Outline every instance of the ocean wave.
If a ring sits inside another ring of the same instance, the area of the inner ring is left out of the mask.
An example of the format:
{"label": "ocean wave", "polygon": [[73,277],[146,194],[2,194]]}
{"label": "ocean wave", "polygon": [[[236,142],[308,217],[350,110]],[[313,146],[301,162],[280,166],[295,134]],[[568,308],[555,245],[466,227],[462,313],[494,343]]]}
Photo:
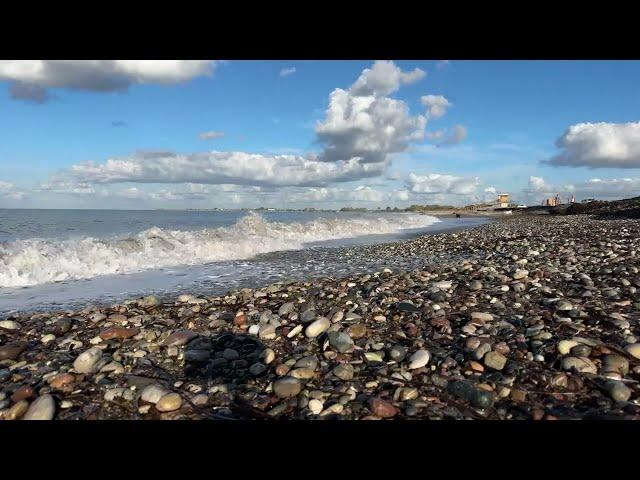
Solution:
{"label": "ocean wave", "polygon": [[133,237],[112,240],[88,237],[58,241],[49,239],[26,239],[0,244],[0,287],[21,287],[53,282],[90,278],[101,275],[133,273],[149,269],[185,265],[193,265],[219,261],[248,259],[258,254],[284,250],[302,249],[307,243],[376,234],[394,234],[406,229],[424,228],[440,220],[427,215],[402,214],[383,216],[365,216],[358,218],[322,218],[303,223],[270,222],[252,211],[232,226],[191,231],[171,230],[154,227],[139,233]]}

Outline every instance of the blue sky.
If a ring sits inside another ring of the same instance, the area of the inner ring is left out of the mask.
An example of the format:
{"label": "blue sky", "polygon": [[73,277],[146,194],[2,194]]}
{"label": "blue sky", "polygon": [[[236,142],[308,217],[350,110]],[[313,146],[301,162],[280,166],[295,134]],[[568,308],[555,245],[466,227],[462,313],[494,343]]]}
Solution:
{"label": "blue sky", "polygon": [[[640,62],[634,61],[366,61],[177,61],[170,65],[98,61],[93,63],[0,61],[0,128],[5,134],[0,144],[0,207],[69,208],[193,208],[275,206],[312,207],[363,206],[371,208],[431,203],[465,204],[492,199],[497,190],[509,192],[517,202],[537,203],[554,193],[579,197],[622,198],[640,194]],[[423,97],[430,95],[447,104],[443,114],[431,114]],[[213,131],[224,135],[202,141],[200,134]],[[333,102],[330,96],[338,88],[346,94]],[[279,174],[282,163],[293,162],[284,175]],[[229,157],[229,152],[241,152],[244,156]],[[383,131],[390,137],[378,143]]]}

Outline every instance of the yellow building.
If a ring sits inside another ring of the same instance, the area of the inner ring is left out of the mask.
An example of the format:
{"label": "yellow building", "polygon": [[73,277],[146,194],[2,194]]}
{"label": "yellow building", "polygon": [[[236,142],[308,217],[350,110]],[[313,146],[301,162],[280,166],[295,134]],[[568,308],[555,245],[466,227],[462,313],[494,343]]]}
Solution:
{"label": "yellow building", "polygon": [[507,208],[509,205],[509,194],[499,194],[498,197],[498,203],[500,208]]}

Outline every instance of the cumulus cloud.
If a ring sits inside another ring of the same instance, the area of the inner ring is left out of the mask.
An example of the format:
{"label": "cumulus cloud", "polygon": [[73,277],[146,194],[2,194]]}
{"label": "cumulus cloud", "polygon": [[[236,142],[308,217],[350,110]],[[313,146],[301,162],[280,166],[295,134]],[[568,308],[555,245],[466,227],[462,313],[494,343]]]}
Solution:
{"label": "cumulus cloud", "polygon": [[440,95],[426,95],[421,97],[421,103],[427,108],[427,112],[430,119],[436,119],[442,117],[453,104],[448,101],[444,96]]}
{"label": "cumulus cloud", "polygon": [[559,153],[544,162],[554,166],[586,167],[591,168],[640,168],[640,122],[620,123],[602,123],[582,123],[570,126],[567,130],[556,142],[556,146],[561,149]]}
{"label": "cumulus cloud", "polygon": [[346,160],[352,158],[356,158],[365,163],[383,162],[389,154],[405,151],[410,142],[424,140],[426,119],[423,115],[411,116],[407,103],[384,96],[397,90],[401,85],[416,81],[424,76],[424,72],[419,69],[409,72],[402,72],[393,62],[377,61],[370,70],[366,68],[349,90],[337,88],[331,93],[325,119],[317,123],[315,129],[318,139],[325,149],[319,157],[324,161]]}
{"label": "cumulus cloud", "polygon": [[211,75],[217,62],[208,60],[0,60],[0,81],[9,81],[11,98],[34,101],[42,103],[50,97],[48,90],[52,88],[65,88],[98,92],[125,91],[132,85],[145,83],[170,84],[183,82],[202,75]]}
{"label": "cumulus cloud", "polygon": [[[406,102],[385,96],[403,86],[424,77],[425,73],[418,69],[405,73],[392,62],[377,62],[369,69],[365,69],[353,85],[347,89],[336,88],[330,95],[326,117],[315,125],[317,142],[322,148],[318,154],[254,154],[243,152],[222,152],[216,151],[188,154],[160,151],[139,152],[127,157],[109,159],[101,163],[85,162],[71,166],[59,179],[77,184],[156,183],[234,184],[268,187],[302,186],[325,187],[330,183],[347,182],[381,175],[391,163],[391,154],[405,151],[411,142],[423,140],[425,135],[426,117],[422,115],[411,116]],[[373,198],[376,194],[362,188],[353,195]],[[221,132],[205,132],[199,136],[204,139],[221,137]]]}
{"label": "cumulus cloud", "polygon": [[460,143],[467,138],[467,130],[465,126],[459,125],[455,125],[444,139],[437,143],[437,146],[442,146],[455,145]]}
{"label": "cumulus cloud", "polygon": [[430,132],[426,132],[426,137],[431,141],[437,141],[443,138],[446,132],[445,130],[438,130],[436,131]]}
{"label": "cumulus cloud", "polygon": [[425,194],[443,194],[470,195],[474,193],[479,184],[479,180],[477,177],[473,178],[460,177],[452,175],[440,174],[417,175],[410,172],[407,184],[409,189],[412,193]]}
{"label": "cumulus cloud", "polygon": [[354,96],[381,96],[388,95],[396,91],[403,85],[414,83],[420,80],[426,76],[426,72],[418,68],[410,72],[404,72],[392,61],[376,61],[371,68],[365,69],[350,89],[349,93]]}
{"label": "cumulus cloud", "polygon": [[315,186],[333,182],[344,182],[381,174],[387,166],[386,162],[370,164],[360,163],[356,158],[345,161],[327,162],[318,161],[308,157],[285,155],[270,156],[240,152],[219,152],[213,151],[207,153],[181,154],[166,152],[139,152],[130,157],[109,159],[102,164],[89,162],[73,165],[68,172],[74,179],[81,182],[102,184],[124,182],[153,183],[186,183],[219,184],[226,183],[244,185],[284,186]]}
{"label": "cumulus cloud", "polygon": [[280,69],[279,76],[282,77],[288,76],[293,74],[297,71],[296,67],[291,67],[287,68]]}
{"label": "cumulus cloud", "polygon": [[224,132],[212,131],[207,131],[199,134],[199,138],[203,140],[210,140],[220,138],[224,136]]}

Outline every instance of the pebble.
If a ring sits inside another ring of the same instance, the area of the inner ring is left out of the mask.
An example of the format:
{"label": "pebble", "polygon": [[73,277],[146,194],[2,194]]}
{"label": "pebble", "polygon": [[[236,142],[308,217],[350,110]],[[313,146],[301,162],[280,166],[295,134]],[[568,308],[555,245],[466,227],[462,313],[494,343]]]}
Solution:
{"label": "pebble", "polygon": [[484,365],[495,370],[502,370],[506,364],[507,358],[501,354],[494,351],[492,351],[487,353],[484,357]]}
{"label": "pebble", "polygon": [[25,342],[13,342],[15,343],[6,344],[0,347],[0,361],[5,360],[13,360],[17,358],[26,348],[28,344]]}
{"label": "pebble", "polygon": [[155,404],[164,396],[170,392],[166,388],[158,384],[152,384],[147,386],[142,390],[140,398],[144,401],[150,403]]}
{"label": "pebble", "polygon": [[635,343],[633,344],[628,345],[625,347],[625,351],[635,358],[640,360],[640,343]]}
{"label": "pebble", "polygon": [[323,410],[323,402],[317,399],[311,399],[308,404],[308,407],[313,414],[316,415],[320,414]]}
{"label": "pebble", "polygon": [[163,342],[162,345],[167,347],[180,346],[185,345],[198,336],[196,332],[189,330],[178,330],[169,335]]}
{"label": "pebble", "polygon": [[421,368],[427,365],[431,357],[430,352],[426,350],[417,350],[409,359],[409,369],[416,369]]}
{"label": "pebble", "polygon": [[177,410],[182,406],[182,398],[179,394],[175,393],[168,393],[160,398],[160,399],[155,405],[157,410],[161,412],[169,412]]}
{"label": "pebble", "polygon": [[332,348],[341,353],[345,353],[353,349],[354,345],[353,341],[349,335],[343,332],[328,332],[328,338],[329,342]]}
{"label": "pebble", "polygon": [[369,406],[373,414],[379,417],[384,418],[390,418],[396,416],[399,412],[399,410],[389,402],[382,399],[378,397],[374,397],[369,401]]}
{"label": "pebble", "polygon": [[0,321],[0,328],[10,330],[18,330],[22,327],[21,326],[18,322],[10,320],[4,320]]}
{"label": "pebble", "polygon": [[103,353],[101,349],[97,347],[93,347],[80,354],[74,362],[73,366],[76,372],[86,374],[94,373],[98,371],[98,362],[101,360]]}
{"label": "pebble", "polygon": [[6,420],[15,420],[19,419],[23,417],[27,411],[29,407],[29,402],[25,400],[20,400],[9,408],[4,414],[3,417]]}
{"label": "pebble", "polygon": [[583,357],[565,357],[562,361],[562,370],[575,370],[579,372],[597,374],[597,368],[593,362],[589,358]]}
{"label": "pebble", "polygon": [[316,338],[328,329],[331,325],[330,320],[324,317],[320,317],[307,326],[305,333],[306,337],[311,338]]}
{"label": "pebble", "polygon": [[617,402],[624,402],[628,401],[631,396],[631,390],[623,382],[619,381],[612,380],[608,380],[605,384],[605,388],[609,394],[612,399]]}
{"label": "pebble", "polygon": [[52,420],[55,415],[56,407],[54,398],[48,393],[37,398],[29,407],[23,417],[24,420]]}
{"label": "pebble", "polygon": [[348,381],[354,378],[354,367],[350,364],[338,364],[332,371],[335,376],[344,381]]}
{"label": "pebble", "polygon": [[285,377],[277,380],[273,383],[273,390],[276,395],[281,398],[288,398],[296,396],[300,393],[301,389],[301,385],[300,381],[296,378],[292,377]]}

